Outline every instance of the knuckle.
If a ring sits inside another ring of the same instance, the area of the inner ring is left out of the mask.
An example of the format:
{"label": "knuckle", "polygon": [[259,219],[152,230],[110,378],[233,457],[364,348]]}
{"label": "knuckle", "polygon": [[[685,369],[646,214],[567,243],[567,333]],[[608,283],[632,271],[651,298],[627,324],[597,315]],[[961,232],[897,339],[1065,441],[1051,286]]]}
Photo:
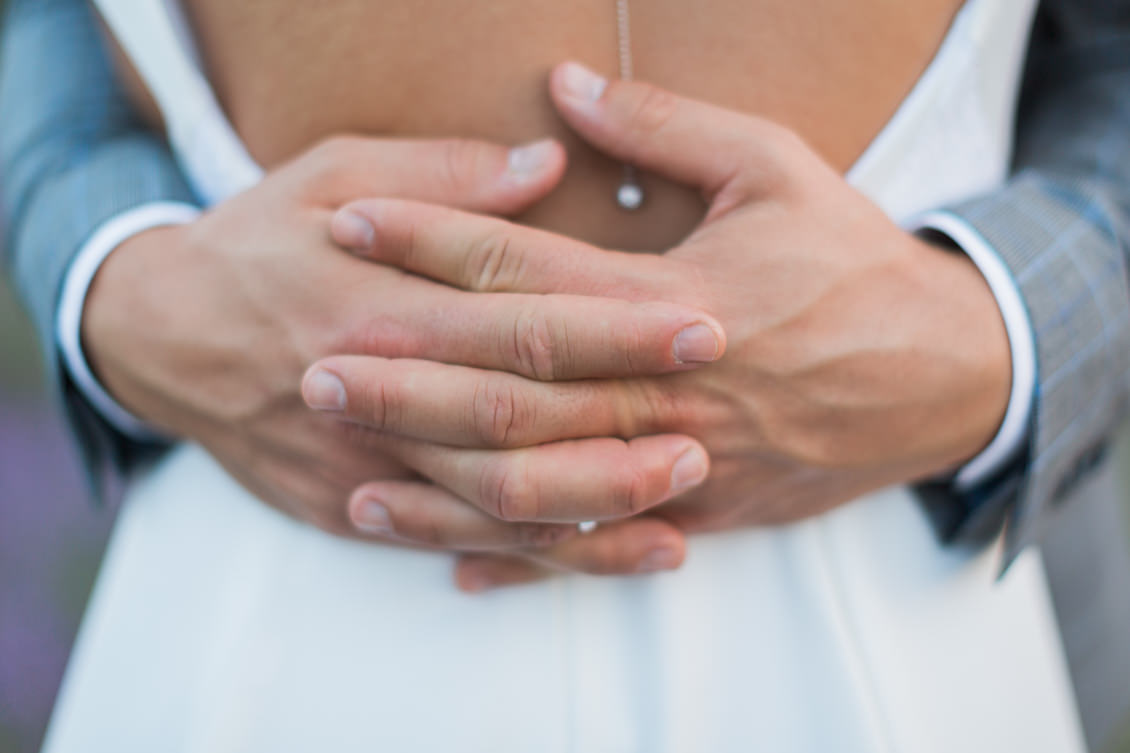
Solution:
{"label": "knuckle", "polygon": [[664,265],[663,271],[666,289],[672,291],[677,291],[683,296],[680,300],[684,303],[709,311],[716,306],[709,282],[703,268],[696,264]]}
{"label": "knuckle", "polygon": [[522,470],[506,459],[499,459],[485,463],[480,481],[480,498],[488,513],[503,521],[514,522],[529,520],[537,510],[536,491],[530,483],[528,477]]}
{"label": "knuckle", "polygon": [[568,527],[534,524],[521,524],[515,530],[515,536],[517,545],[524,548],[544,549],[559,543],[572,533],[572,529]]}
{"label": "knuckle", "polygon": [[424,506],[407,519],[403,527],[406,531],[410,531],[410,536],[413,541],[419,544],[446,548],[456,546],[455,537],[443,524],[439,517]]}
{"label": "knuckle", "polygon": [[475,186],[477,176],[481,173],[484,162],[487,156],[483,145],[468,139],[449,139],[443,142],[440,181],[454,193],[463,192]]}
{"label": "knuckle", "polygon": [[[318,325],[317,358],[339,353],[354,353],[392,358],[415,356],[425,351],[427,343],[425,337],[410,319],[397,312],[367,310],[372,296],[366,291],[365,296],[352,296],[357,300],[348,300],[342,303],[342,315],[329,317]],[[393,271],[402,278],[404,273]]]}
{"label": "knuckle", "polygon": [[[650,344],[639,322],[631,319],[621,324],[621,346],[618,350],[622,367],[628,375],[642,375],[646,373],[646,365],[654,359],[648,358]],[[660,354],[656,360],[662,361],[664,355]]]}
{"label": "knuckle", "polygon": [[371,429],[379,431],[394,431],[399,424],[400,406],[396,388],[390,383],[384,380],[374,380],[365,387],[363,391],[364,395],[361,418]]}
{"label": "knuckle", "polygon": [[633,408],[618,412],[619,426],[619,435],[631,437],[668,431],[678,426],[684,427],[695,422],[695,417],[683,409],[679,391],[670,389],[667,382],[655,380],[634,380],[621,382],[616,385],[619,393],[616,403]]}
{"label": "knuckle", "polygon": [[303,196],[318,203],[337,203],[326,198],[340,196],[343,190],[349,191],[356,181],[358,154],[364,147],[364,138],[353,135],[335,135],[323,139],[293,163],[293,175],[297,180],[298,191]]}
{"label": "knuckle", "polygon": [[808,151],[808,146],[798,132],[777,122],[765,121],[766,137],[770,144],[776,148],[780,154],[786,161]]}
{"label": "knuckle", "polygon": [[469,289],[476,292],[505,292],[511,290],[522,275],[524,261],[522,256],[513,245],[512,240],[503,227],[497,226],[491,231],[486,233],[472,243],[466,256],[463,277]]}
{"label": "knuckle", "polygon": [[356,147],[359,140],[356,136],[337,134],[322,139],[315,148],[325,160],[336,162],[345,162],[348,156]]}
{"label": "knuckle", "polygon": [[372,428],[363,424],[350,421],[337,421],[334,425],[334,438],[339,441],[351,446],[366,446],[375,434]]}
{"label": "knuckle", "polygon": [[473,395],[472,403],[475,431],[487,447],[508,447],[521,440],[521,435],[532,422],[532,406],[513,385],[490,381],[477,387]]}
{"label": "knuckle", "polygon": [[580,565],[580,569],[587,574],[602,576],[625,574],[635,571],[627,561],[623,550],[611,541],[607,540],[593,543]]}
{"label": "knuckle", "polygon": [[764,119],[759,118],[754,120],[757,141],[762,145],[757,154],[747,157],[745,168],[740,174],[746,176],[761,188],[762,193],[773,194],[779,192],[790,185],[795,171],[792,166],[796,164],[798,157],[807,151],[806,145],[796,132],[780,124]]}
{"label": "knuckle", "polygon": [[313,170],[318,177],[333,177],[349,165],[351,157],[355,153],[358,146],[359,139],[355,136],[343,135],[333,135],[322,140],[313,147],[308,154],[308,158]]}
{"label": "knuckle", "polygon": [[630,118],[633,129],[638,135],[645,136],[658,132],[671,120],[678,108],[678,98],[672,93],[653,86],[648,85],[643,88],[642,93],[635,105]]}
{"label": "knuckle", "polygon": [[645,470],[635,465],[631,465],[623,468],[611,484],[609,491],[611,504],[620,517],[629,517],[644,511],[649,506],[648,483],[648,478]]}
{"label": "knuckle", "polygon": [[523,375],[543,381],[552,381],[558,377],[558,373],[555,343],[554,328],[546,314],[535,310],[518,316],[514,322],[512,341],[509,347],[513,366]]}

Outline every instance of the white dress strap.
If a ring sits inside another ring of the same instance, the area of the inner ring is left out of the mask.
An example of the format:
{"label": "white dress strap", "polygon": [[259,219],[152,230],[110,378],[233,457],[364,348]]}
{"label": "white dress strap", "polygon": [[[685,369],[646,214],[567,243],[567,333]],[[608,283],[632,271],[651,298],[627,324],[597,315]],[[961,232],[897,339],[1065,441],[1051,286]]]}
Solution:
{"label": "white dress strap", "polygon": [[150,91],[163,115],[168,137],[186,175],[204,204],[213,204],[254,185],[261,180],[263,172],[249,154],[227,120],[198,62],[181,9],[171,0],[94,0],[95,5]]}

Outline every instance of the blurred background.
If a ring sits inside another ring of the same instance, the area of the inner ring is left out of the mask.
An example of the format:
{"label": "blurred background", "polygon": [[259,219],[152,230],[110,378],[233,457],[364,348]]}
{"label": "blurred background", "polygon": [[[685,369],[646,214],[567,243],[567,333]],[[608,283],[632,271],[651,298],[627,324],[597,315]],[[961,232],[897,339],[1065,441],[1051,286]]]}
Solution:
{"label": "blurred background", "polygon": [[4,277],[0,273],[0,753],[31,753],[38,752],[62,674],[113,520],[112,509],[96,509],[90,501],[77,459],[64,427],[44,388],[40,355],[30,325]]}
{"label": "blurred background", "polygon": [[84,482],[64,428],[42,386],[40,358],[30,327],[5,282],[0,278],[0,753],[32,753],[38,750],[70,647],[112,523],[112,510],[95,508],[89,501]]}

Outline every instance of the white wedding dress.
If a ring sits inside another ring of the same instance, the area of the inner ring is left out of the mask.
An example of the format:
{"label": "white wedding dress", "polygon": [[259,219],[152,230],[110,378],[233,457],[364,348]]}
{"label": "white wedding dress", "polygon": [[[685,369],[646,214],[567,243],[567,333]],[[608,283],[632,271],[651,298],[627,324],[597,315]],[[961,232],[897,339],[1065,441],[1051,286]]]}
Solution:
{"label": "white wedding dress", "polygon": [[[1028,552],[998,581],[999,550],[972,555],[940,547],[913,497],[902,487],[869,495],[817,519],[779,528],[694,537],[683,570],[648,578],[567,578],[475,597],[461,594],[451,584],[452,557],[337,540],[285,517],[250,496],[198,447],[181,446],[135,484],[126,500],[68,670],[45,748],[46,753],[366,751],[693,752],[1070,753],[1085,750],[1038,552]],[[1013,102],[1035,0],[971,0],[957,16],[939,52],[898,112],[850,172],[851,181],[897,219],[1002,182],[1010,155]],[[163,108],[174,149],[201,195],[217,202],[261,177],[215,103],[175,9],[161,0],[102,0],[97,4]]]}

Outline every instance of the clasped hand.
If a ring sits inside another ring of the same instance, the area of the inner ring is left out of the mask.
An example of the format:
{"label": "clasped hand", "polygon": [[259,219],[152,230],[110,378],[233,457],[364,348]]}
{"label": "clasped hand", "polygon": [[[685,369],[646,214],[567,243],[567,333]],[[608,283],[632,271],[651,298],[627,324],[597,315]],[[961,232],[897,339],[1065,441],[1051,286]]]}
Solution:
{"label": "clasped hand", "polygon": [[674,568],[684,555],[676,532],[783,523],[822,512],[868,491],[943,472],[971,457],[991,439],[1007,405],[1010,369],[1007,338],[992,294],[965,256],[906,234],[787,129],[636,83],[607,82],[576,64],[564,64],[552,76],[551,93],[561,115],[582,138],[617,159],[701,190],[709,208],[704,220],[683,243],[658,257],[607,250],[489,216],[398,198],[363,199],[346,205],[332,220],[333,239],[362,257],[455,288],[491,296],[481,306],[522,305],[509,363],[500,367],[466,357],[425,360],[402,345],[413,336],[384,337],[387,350],[379,355],[335,355],[317,362],[306,374],[303,393],[309,405],[375,431],[379,447],[423,478],[365,483],[351,495],[350,515],[391,540],[445,545],[447,527],[607,520],[596,532],[513,552],[481,552],[462,559],[459,582],[473,589],[539,578],[549,567],[621,572]]}
{"label": "clasped hand", "polygon": [[[769,122],[682,99],[643,84],[607,83],[576,65],[557,68],[550,89],[561,116],[586,140],[613,157],[701,190],[710,210],[686,241],[659,257],[606,250],[504,221],[553,190],[566,166],[561,145],[545,141],[514,150],[480,142],[339,137],[316,147],[186,227],[149,230],[122,244],[103,264],[85,300],[83,346],[102,382],[131,411],[168,432],[197,441],[258,498],[332,533],[388,543],[468,552],[457,569],[458,582],[468,590],[526,580],[560,569],[597,573],[652,572],[680,565],[687,531],[784,522],[822,511],[865,491],[951,468],[987,443],[1004,412],[1010,378],[1007,341],[992,295],[968,259],[902,232],[791,133]],[[605,521],[594,533],[578,536],[575,521]]]}

